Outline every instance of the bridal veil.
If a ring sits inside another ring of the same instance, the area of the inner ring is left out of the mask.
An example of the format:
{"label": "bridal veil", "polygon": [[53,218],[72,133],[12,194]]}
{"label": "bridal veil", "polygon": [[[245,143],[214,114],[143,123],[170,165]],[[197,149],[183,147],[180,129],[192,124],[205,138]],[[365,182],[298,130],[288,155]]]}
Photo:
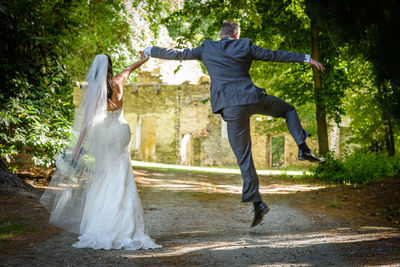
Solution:
{"label": "bridal veil", "polygon": [[107,115],[107,77],[108,59],[106,55],[102,54],[96,56],[85,79],[80,96],[80,104],[76,112],[72,130],[68,144],[62,152],[56,156],[56,170],[48,187],[42,196],[40,200],[42,204],[50,213],[50,223],[60,227],[70,232],[79,234],[86,193],[92,182],[94,171],[94,165],[93,140],[96,133],[90,133],[96,124],[101,123]]}

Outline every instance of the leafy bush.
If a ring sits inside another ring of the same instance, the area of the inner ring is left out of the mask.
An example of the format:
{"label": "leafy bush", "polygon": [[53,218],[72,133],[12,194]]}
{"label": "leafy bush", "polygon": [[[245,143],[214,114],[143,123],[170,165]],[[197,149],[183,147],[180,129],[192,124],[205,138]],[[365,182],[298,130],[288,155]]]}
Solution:
{"label": "leafy bush", "polygon": [[310,169],[310,174],[316,178],[324,180],[335,181],[342,180],[338,176],[344,172],[344,168],[343,164],[339,159],[335,158],[333,154],[332,153],[328,153],[325,157],[326,161],[324,163],[316,165],[316,166]]}
{"label": "leafy bush", "polygon": [[72,101],[72,87],[62,66],[58,65],[48,69],[47,81],[36,86],[23,78],[15,79],[15,86],[18,86],[19,91],[15,97],[5,99],[1,93],[0,98],[2,105],[0,112],[0,157],[5,158],[9,163],[15,154],[22,152],[32,155],[33,164],[47,167],[53,163],[53,156],[64,146],[66,138],[68,137],[74,109]]}
{"label": "leafy bush", "polygon": [[1,1],[0,6],[0,18],[2,45],[0,49],[0,72],[3,76],[0,82],[0,158],[5,159],[9,162],[15,154],[22,152],[32,155],[34,164],[48,167],[52,162],[53,155],[63,146],[63,141],[68,135],[74,109],[72,101],[72,84],[63,62],[65,55],[60,48],[60,41],[72,26],[65,13],[69,10],[66,2],[34,0],[32,1]]}
{"label": "leafy bush", "polygon": [[341,182],[346,183],[358,183],[363,184],[375,179],[391,178],[400,172],[400,156],[392,157],[383,153],[369,153],[363,149],[359,149],[349,156],[343,159],[337,159],[330,153],[326,158],[326,162],[311,169],[312,175],[316,178],[324,180]]}
{"label": "leafy bush", "polygon": [[18,1],[0,1],[0,35],[1,39],[0,52],[0,72],[2,76],[0,80],[0,158],[10,162],[14,156],[22,152],[33,156],[32,160],[35,165],[48,166],[53,163],[53,157],[64,145],[68,137],[73,116],[74,108],[72,98],[72,77],[76,80],[83,79],[87,69],[96,54],[108,52],[112,54],[121,43],[129,44],[129,25],[122,13],[125,9],[125,2],[121,0],[115,1],[56,1],[34,0],[20,0]]}

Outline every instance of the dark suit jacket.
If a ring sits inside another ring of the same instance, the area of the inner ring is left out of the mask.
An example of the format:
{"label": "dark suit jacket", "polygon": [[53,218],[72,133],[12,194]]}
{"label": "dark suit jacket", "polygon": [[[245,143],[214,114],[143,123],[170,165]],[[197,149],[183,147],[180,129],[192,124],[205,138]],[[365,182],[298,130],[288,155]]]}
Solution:
{"label": "dark suit jacket", "polygon": [[305,54],[275,50],[264,49],[253,44],[250,39],[245,38],[237,39],[225,37],[218,41],[205,40],[200,46],[192,49],[185,49],[181,50],[161,48],[154,46],[151,50],[151,56],[157,58],[173,60],[201,60],[207,69],[211,80],[210,98],[213,112],[218,113],[225,107],[258,103],[261,101],[257,88],[253,83],[250,77],[249,72],[250,67],[253,60],[258,60],[278,62],[304,62]]}

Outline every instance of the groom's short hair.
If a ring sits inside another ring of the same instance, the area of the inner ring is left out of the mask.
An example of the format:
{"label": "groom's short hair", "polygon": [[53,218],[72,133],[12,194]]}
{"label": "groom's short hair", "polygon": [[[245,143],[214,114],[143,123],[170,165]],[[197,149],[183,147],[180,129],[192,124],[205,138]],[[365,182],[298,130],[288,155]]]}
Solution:
{"label": "groom's short hair", "polygon": [[225,21],[221,26],[220,33],[221,37],[234,37],[234,35],[238,32],[240,28],[238,24],[236,22],[232,21]]}

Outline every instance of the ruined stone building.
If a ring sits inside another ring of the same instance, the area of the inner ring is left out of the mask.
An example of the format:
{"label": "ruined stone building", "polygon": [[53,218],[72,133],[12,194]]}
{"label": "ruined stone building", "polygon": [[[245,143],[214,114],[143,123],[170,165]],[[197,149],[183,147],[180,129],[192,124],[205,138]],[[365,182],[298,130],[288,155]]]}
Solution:
{"label": "ruined stone building", "polygon": [[[226,124],[219,114],[212,114],[210,101],[208,101],[210,84],[209,78],[205,76],[201,77],[197,84],[191,84],[187,82],[177,85],[171,85],[163,84],[157,72],[151,72],[141,71],[136,83],[125,85],[123,99],[124,116],[130,126],[132,134],[132,159],[143,161],[174,164],[182,164],[196,166],[237,166],[235,157],[230,147],[227,135]],[[269,123],[268,120],[259,120],[251,117],[253,159],[257,168],[263,168],[297,166],[310,166],[310,163],[297,160],[298,149],[291,136],[286,132],[276,135],[270,135],[266,132],[255,131],[259,123]],[[315,137],[308,138],[308,143],[311,148],[315,149],[317,145]]]}
{"label": "ruined stone building", "polygon": [[[132,133],[132,159],[154,162],[200,166],[236,166],[236,160],[228,142],[226,124],[219,114],[213,114],[211,108],[210,101],[208,101],[210,84],[209,77],[202,76],[197,84],[190,84],[186,82],[179,85],[164,85],[158,76],[151,72],[140,72],[137,83],[126,85],[124,92],[124,116],[130,125]],[[278,136],[270,136],[265,133],[260,133],[255,130],[257,123],[265,123],[252,118],[252,141],[254,162],[258,168],[268,168],[274,166],[292,166],[307,165],[307,163],[297,161],[297,147],[290,135],[284,133]],[[274,140],[281,146],[273,148]]]}

